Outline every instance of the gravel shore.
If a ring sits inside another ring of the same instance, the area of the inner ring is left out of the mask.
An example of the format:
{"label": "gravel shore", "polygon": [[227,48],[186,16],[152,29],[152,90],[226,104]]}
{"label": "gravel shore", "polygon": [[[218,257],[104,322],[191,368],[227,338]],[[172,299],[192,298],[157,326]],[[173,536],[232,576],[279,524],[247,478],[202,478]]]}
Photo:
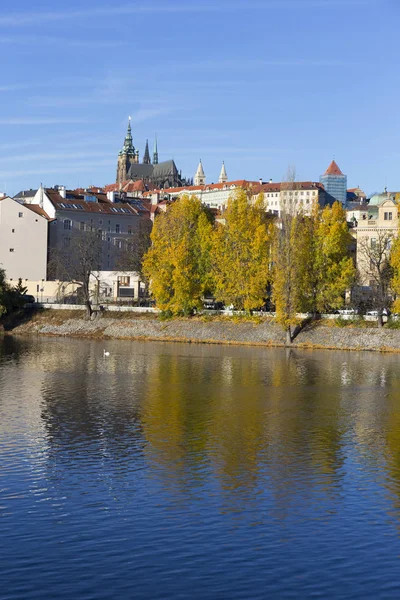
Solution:
{"label": "gravel shore", "polygon": [[[100,318],[90,321],[80,318],[63,318],[43,314],[36,318],[12,329],[10,333],[19,335],[34,334],[62,336],[124,339],[163,340],[188,342],[280,346],[285,346],[285,333],[272,319],[259,322],[250,320],[236,321],[228,320],[176,319],[165,321],[150,317],[144,318]],[[293,347],[301,347],[400,352],[400,330],[371,328],[326,326],[317,322],[301,331],[292,344]]]}

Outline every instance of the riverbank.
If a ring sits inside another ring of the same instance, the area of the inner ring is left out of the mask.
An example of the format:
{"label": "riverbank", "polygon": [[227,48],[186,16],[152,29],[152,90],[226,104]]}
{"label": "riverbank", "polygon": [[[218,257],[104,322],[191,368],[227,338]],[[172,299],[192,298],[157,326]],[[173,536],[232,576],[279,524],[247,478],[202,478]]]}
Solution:
{"label": "riverbank", "polygon": [[[151,314],[138,316],[122,314],[115,317],[100,317],[90,321],[84,319],[84,315],[65,311],[40,311],[24,318],[24,322],[15,322],[6,327],[6,333],[14,335],[40,335],[108,339],[121,339],[204,343],[285,347],[285,334],[272,318],[199,317],[164,320]],[[394,329],[360,326],[353,324],[340,327],[336,324],[322,321],[306,326],[299,334],[290,347],[389,352],[400,352],[400,329]]]}

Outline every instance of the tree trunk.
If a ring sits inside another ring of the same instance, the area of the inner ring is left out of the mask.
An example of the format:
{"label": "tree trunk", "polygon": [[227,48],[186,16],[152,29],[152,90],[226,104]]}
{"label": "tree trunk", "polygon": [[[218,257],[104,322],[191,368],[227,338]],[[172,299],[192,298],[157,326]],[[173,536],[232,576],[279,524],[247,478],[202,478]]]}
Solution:
{"label": "tree trunk", "polygon": [[286,343],[287,345],[291,345],[292,341],[291,329],[290,324],[286,330]]}
{"label": "tree trunk", "polygon": [[86,310],[86,317],[88,320],[91,319],[92,313],[93,313],[91,304],[90,300],[86,300],[85,302]]}

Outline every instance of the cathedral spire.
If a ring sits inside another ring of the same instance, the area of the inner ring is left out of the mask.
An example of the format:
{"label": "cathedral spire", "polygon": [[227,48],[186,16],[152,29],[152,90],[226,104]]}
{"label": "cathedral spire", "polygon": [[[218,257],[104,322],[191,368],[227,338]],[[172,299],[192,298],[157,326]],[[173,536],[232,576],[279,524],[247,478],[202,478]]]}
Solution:
{"label": "cathedral spire", "polygon": [[148,140],[146,140],[145,153],[144,151],[143,160],[143,164],[151,164],[151,162],[149,150]]}
{"label": "cathedral spire", "polygon": [[206,181],[205,173],[204,172],[201,159],[200,160],[195,176],[194,181],[194,185],[197,186],[205,185]]}
{"label": "cathedral spire", "polygon": [[158,164],[158,153],[157,140],[157,136],[155,136],[154,146],[153,155],[153,163],[154,165]]}
{"label": "cathedral spire", "polygon": [[221,171],[219,177],[219,183],[226,183],[228,180],[224,162],[223,160]]}
{"label": "cathedral spire", "polygon": [[131,130],[131,117],[129,116],[127,132],[125,137],[123,149],[122,148],[121,154],[130,155],[135,155],[135,149],[133,145],[133,142]]}

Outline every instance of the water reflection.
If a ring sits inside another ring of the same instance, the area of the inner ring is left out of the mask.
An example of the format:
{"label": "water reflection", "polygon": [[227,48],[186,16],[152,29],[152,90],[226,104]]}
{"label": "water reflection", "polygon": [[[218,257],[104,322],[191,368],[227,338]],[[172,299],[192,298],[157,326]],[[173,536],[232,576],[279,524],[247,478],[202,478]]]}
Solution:
{"label": "water reflection", "polygon": [[[110,358],[103,358],[104,342],[55,339],[6,339],[0,342],[0,457],[4,466],[0,513],[13,512],[14,485],[26,499],[27,489],[36,500],[50,501],[59,519],[66,518],[79,502],[82,510],[117,510],[129,522],[128,512],[140,502],[151,503],[154,516],[161,507],[204,515],[202,519],[232,518],[232,526],[239,529],[244,522],[265,534],[273,522],[290,532],[295,518],[299,532],[306,522],[312,531],[351,514],[356,522],[358,506],[370,506],[400,526],[400,397],[398,357],[389,355],[266,349],[107,341]],[[29,510],[40,517],[41,509],[26,502]],[[284,529],[280,529],[280,539],[285,539]]]}

